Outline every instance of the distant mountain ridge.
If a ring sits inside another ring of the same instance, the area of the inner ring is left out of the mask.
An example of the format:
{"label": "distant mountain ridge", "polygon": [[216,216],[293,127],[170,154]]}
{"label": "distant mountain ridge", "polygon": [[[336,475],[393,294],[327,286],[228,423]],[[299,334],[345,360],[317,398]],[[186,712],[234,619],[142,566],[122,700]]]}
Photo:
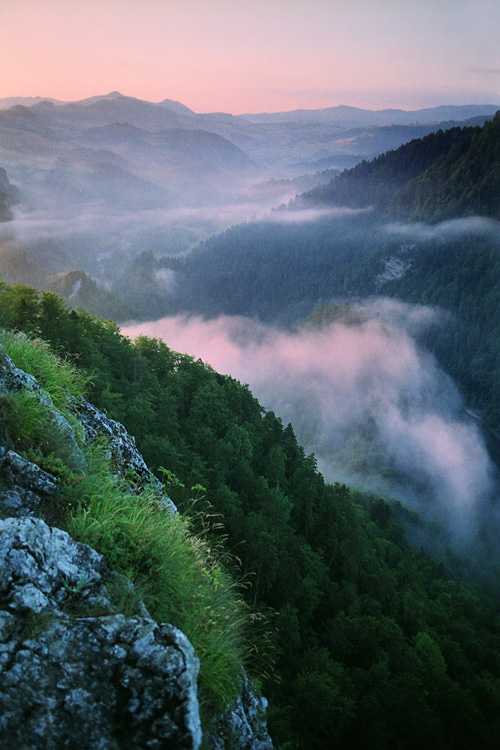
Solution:
{"label": "distant mountain ridge", "polygon": [[499,109],[499,104],[485,104],[483,105],[441,105],[436,107],[413,110],[393,109],[372,110],[343,105],[312,110],[301,109],[284,112],[272,113],[246,114],[240,116],[248,121],[261,123],[270,122],[306,121],[317,122],[333,122],[343,125],[364,125],[379,126],[392,124],[399,125],[419,124],[449,120],[462,120],[485,114],[492,115]]}
{"label": "distant mountain ridge", "polygon": [[8,97],[0,99],[0,110],[19,105],[30,107],[45,102],[50,102],[57,106],[78,105],[89,106],[98,102],[126,99],[161,107],[180,115],[223,115],[256,123],[297,121],[336,122],[343,125],[350,124],[378,125],[393,124],[410,124],[451,120],[462,120],[481,115],[493,115],[500,107],[499,103],[494,103],[459,105],[446,105],[410,110],[395,108],[378,109],[374,110],[346,105],[340,105],[315,109],[299,109],[286,111],[250,113],[235,115],[228,113],[197,113],[179,101],[168,99],[155,103],[135,97],[125,96],[116,90],[107,94],[94,96],[80,100],[68,101],[39,96],[31,97]]}

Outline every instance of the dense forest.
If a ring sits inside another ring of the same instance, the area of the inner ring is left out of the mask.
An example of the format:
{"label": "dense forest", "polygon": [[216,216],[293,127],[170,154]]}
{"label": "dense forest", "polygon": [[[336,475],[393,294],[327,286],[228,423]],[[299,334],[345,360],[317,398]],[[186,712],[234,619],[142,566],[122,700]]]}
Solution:
{"label": "dense forest", "polygon": [[[209,317],[220,315],[242,315],[287,325],[305,320],[332,300],[355,301],[375,296],[388,296],[405,302],[439,307],[449,313],[446,324],[423,337],[420,343],[430,350],[458,383],[470,404],[479,409],[485,422],[496,433],[500,428],[500,353],[498,349],[499,261],[498,196],[500,192],[500,114],[482,127],[457,128],[428,135],[342,173],[327,184],[301,196],[289,210],[276,211],[269,220],[237,225],[203,243],[184,258],[156,257],[146,251],[137,257],[115,286],[115,291],[150,319],[180,313],[196,313]],[[362,212],[325,215],[298,210],[298,204],[320,207],[344,204]],[[169,279],[168,293],[158,279]]]}
{"label": "dense forest", "polygon": [[0,284],[0,326],[46,339],[52,348],[89,375],[88,398],[128,427],[150,465],[164,477],[173,500],[198,523],[201,515],[191,508],[193,496],[201,496],[218,516],[211,533],[227,536],[230,570],[243,582],[243,591],[256,618],[255,653],[248,666],[260,678],[271,701],[270,726],[278,748],[413,748],[428,745],[435,748],[497,747],[500,736],[500,642],[497,605],[450,575],[444,565],[411,548],[390,506],[379,497],[354,493],[341,484],[326,485],[313,456],[304,454],[290,425],[285,426],[272,412],[265,412],[247,387],[184,354],[175,353],[162,341],[141,337],[134,343],[120,335],[117,325],[69,308],[55,294]]}
{"label": "dense forest", "polygon": [[381,210],[384,215],[413,220],[417,219],[442,220],[465,214],[480,214],[498,218],[500,214],[500,112],[494,119],[485,123],[483,127],[452,128],[445,131],[440,130],[421,139],[414,140],[369,162],[364,162],[334,178],[328,183],[303,194],[296,205],[318,204],[348,206],[355,208],[372,207]]}

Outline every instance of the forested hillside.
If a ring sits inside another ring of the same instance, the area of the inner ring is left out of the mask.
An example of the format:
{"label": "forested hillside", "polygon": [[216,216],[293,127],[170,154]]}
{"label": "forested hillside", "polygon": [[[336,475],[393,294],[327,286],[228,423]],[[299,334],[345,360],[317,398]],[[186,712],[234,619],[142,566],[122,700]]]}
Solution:
{"label": "forested hillside", "polygon": [[18,189],[10,183],[10,182],[5,169],[0,168],[0,221],[6,221],[12,218],[11,207],[20,201],[20,193]]}
{"label": "forested hillside", "polygon": [[297,207],[309,204],[333,205],[360,208],[371,206],[392,218],[442,220],[465,214],[479,214],[500,217],[500,112],[494,119],[485,123],[483,127],[455,128],[431,134],[421,139],[414,140],[369,162],[365,161],[335,178],[328,183],[303,194],[296,202]]}
{"label": "forested hillside", "polygon": [[214,239],[186,260],[184,267],[174,266],[183,299],[169,297],[163,314],[189,310],[211,316],[225,314],[256,316],[264,320],[291,323],[310,316],[314,310],[333,299],[351,300],[383,295],[414,303],[437,306],[452,313],[447,325],[432,330],[423,343],[436,355],[445,368],[461,385],[469,400],[484,410],[484,417],[496,432],[500,427],[498,390],[500,386],[500,353],[498,349],[498,312],[500,308],[499,265],[499,240],[495,225],[471,219],[464,224],[438,225],[435,229],[417,226],[393,227],[379,223],[370,215],[328,219],[308,224],[288,226],[263,223],[236,227]]}
{"label": "forested hillside", "polygon": [[[388,505],[379,497],[353,495],[346,486],[325,484],[313,456],[307,456],[297,442],[292,428],[262,408],[247,387],[187,356],[171,351],[165,343],[143,337],[133,343],[121,336],[116,325],[67,308],[55,294],[0,285],[0,325],[40,337],[90,376],[87,396],[135,434],[139,446],[151,466],[160,471],[174,500],[189,512],[193,495],[211,503],[224,529],[213,528],[209,533],[227,535],[227,545],[241,563],[228,562],[234,574],[242,578],[249,606],[255,614],[265,613],[266,625],[257,623],[253,669],[261,675],[272,706],[270,726],[278,748],[412,748],[430,744],[436,748],[496,748],[500,739],[500,635],[497,606],[450,576],[443,565],[410,548]],[[201,520],[194,507],[192,521],[194,528]]]}
{"label": "forested hillside", "polygon": [[[484,420],[495,432],[499,432],[500,353],[498,349],[499,254],[500,136],[500,115],[483,127],[457,128],[432,134],[345,172],[297,200],[292,211],[276,211],[269,220],[238,225],[196,247],[186,258],[156,257],[151,253],[141,254],[115,284],[115,291],[151,318],[180,313],[197,313],[210,317],[221,315],[244,315],[288,325],[302,321],[333,299],[352,301],[375,296],[388,296],[412,303],[437,306],[450,313],[447,324],[434,330],[421,342],[435,354],[442,365],[460,385],[470,404],[480,409]],[[335,203],[356,209],[354,213],[335,213]],[[427,219],[425,224],[403,219]]]}

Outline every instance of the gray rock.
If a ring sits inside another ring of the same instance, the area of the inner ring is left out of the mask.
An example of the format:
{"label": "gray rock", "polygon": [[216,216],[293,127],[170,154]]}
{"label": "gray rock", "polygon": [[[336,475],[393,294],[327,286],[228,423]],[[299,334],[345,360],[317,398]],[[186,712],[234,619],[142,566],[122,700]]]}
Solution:
{"label": "gray rock", "polygon": [[75,748],[92,750],[185,748],[195,750],[200,746],[201,734],[196,684],[199,662],[190,643],[182,633],[170,625],[158,625],[149,616],[114,614],[88,616],[97,609],[113,612],[113,605],[105,586],[110,577],[102,557],[88,546],[74,541],[67,533],[50,527],[39,518],[10,518],[0,521],[0,748],[21,747],[25,750]]}
{"label": "gray rock", "polygon": [[0,485],[0,513],[4,516],[10,516],[19,517],[27,515],[33,515],[37,513],[42,503],[42,498],[28,490],[24,490],[20,488],[2,489]]}
{"label": "gray rock", "polygon": [[30,611],[39,612],[44,608],[60,615],[66,605],[73,602],[76,594],[90,606],[101,603],[106,591],[104,579],[107,569],[104,559],[97,552],[86,545],[76,542],[64,531],[49,527],[41,518],[8,518],[0,521],[0,600],[3,609],[11,611]]}
{"label": "gray rock", "polygon": [[0,448],[0,487],[4,484],[11,486],[15,486],[26,489],[46,497],[56,497],[58,490],[57,482],[54,476],[44,471],[36,464],[24,458],[12,450],[8,450],[4,448]]}
{"label": "gray rock", "polygon": [[16,516],[31,515],[39,512],[44,500],[57,497],[58,492],[57,478],[43,470],[36,464],[24,458],[12,450],[0,446],[0,512],[4,515]]}
{"label": "gray rock", "polygon": [[[122,424],[108,417],[85,399],[79,399],[75,406],[75,412],[84,428],[86,440],[91,441],[98,437],[107,437],[110,454],[110,462],[114,468],[116,473],[126,477],[133,475],[139,491],[148,484],[162,491],[162,486],[160,482],[149,469],[136,446],[134,437],[130,435]],[[177,511],[175,504],[167,496],[163,495],[162,503],[165,508],[173,512]]]}
{"label": "gray rock", "polygon": [[116,615],[96,618],[57,619],[51,622],[35,637],[15,642],[6,661],[0,665],[0,734],[2,747],[21,747],[25,750],[48,748],[74,748],[95,750],[184,748],[188,750],[199,748],[201,736],[196,688],[197,660],[190,645],[182,635],[169,625],[158,625],[144,618]]}
{"label": "gray rock", "polygon": [[211,750],[272,750],[273,745],[267,729],[265,714],[267,706],[267,700],[256,692],[247,676],[243,671],[242,675],[240,692],[234,704],[222,715],[213,720],[208,740]]}

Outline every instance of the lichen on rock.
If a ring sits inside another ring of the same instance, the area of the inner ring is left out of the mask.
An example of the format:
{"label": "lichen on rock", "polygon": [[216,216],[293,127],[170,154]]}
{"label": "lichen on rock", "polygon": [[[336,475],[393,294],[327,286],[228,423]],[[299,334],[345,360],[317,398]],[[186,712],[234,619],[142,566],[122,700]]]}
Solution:
{"label": "lichen on rock", "polygon": [[45,747],[113,750],[124,747],[142,749],[171,747],[196,750],[202,741],[196,683],[199,661],[186,637],[172,625],[155,623],[149,616],[114,614],[91,616],[93,610],[113,612],[113,605],[106,588],[107,568],[103,558],[88,546],[74,541],[66,532],[51,528],[40,518],[11,518],[0,521],[0,621],[3,637],[0,646],[0,736],[6,747],[21,747],[26,750]]}
{"label": "lichen on rock", "polygon": [[32,515],[40,510],[47,499],[55,498],[58,493],[58,485],[55,477],[42,469],[36,464],[21,456],[13,450],[0,446],[0,514],[6,516],[17,516]]}
{"label": "lichen on rock", "polygon": [[268,732],[265,714],[267,706],[267,700],[258,694],[244,671],[242,670],[240,691],[234,704],[228,708],[226,712],[213,720],[209,736],[211,750],[272,750],[273,744]]}

